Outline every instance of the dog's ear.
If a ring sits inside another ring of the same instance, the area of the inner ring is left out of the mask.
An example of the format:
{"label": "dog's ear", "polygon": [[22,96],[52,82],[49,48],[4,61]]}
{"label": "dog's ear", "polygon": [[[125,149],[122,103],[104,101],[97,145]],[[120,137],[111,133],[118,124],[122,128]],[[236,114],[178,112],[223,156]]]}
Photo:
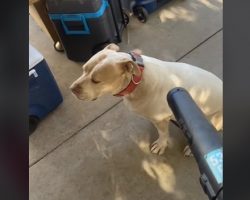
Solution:
{"label": "dog's ear", "polygon": [[115,45],[117,44],[112,43],[108,45],[103,49],[107,49],[115,51],[119,51],[120,50],[119,46]]}
{"label": "dog's ear", "polygon": [[140,49],[135,49],[131,51],[139,55],[142,55],[142,50]]}
{"label": "dog's ear", "polygon": [[126,60],[128,61],[122,61],[120,64],[123,70],[126,72],[130,73],[134,75],[139,76],[141,75],[141,70],[140,70],[138,65],[134,62],[130,60]]}

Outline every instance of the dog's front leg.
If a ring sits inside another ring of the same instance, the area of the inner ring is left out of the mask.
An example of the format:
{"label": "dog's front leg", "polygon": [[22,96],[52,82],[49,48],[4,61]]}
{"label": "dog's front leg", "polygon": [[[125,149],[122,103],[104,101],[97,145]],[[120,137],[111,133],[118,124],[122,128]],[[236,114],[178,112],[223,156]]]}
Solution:
{"label": "dog's front leg", "polygon": [[151,144],[151,152],[159,155],[163,154],[165,150],[168,145],[169,133],[168,129],[169,125],[169,120],[163,120],[161,121],[153,122],[158,131],[158,135],[159,135],[158,139]]}

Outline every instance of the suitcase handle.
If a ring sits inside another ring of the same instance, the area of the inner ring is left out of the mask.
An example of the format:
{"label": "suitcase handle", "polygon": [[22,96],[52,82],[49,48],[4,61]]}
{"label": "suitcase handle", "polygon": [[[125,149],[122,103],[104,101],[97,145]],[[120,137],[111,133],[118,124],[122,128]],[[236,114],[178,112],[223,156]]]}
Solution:
{"label": "suitcase handle", "polygon": [[[88,25],[84,16],[80,14],[65,14],[61,15],[61,22],[63,26],[65,33],[69,35],[76,34],[74,35],[86,34],[90,34],[90,31]],[[69,29],[65,22],[69,21],[67,22],[71,21],[75,21],[82,22],[83,28],[84,26],[83,30],[69,30]]]}
{"label": "suitcase handle", "polygon": [[29,71],[29,76],[34,75],[35,78],[39,77],[38,76],[38,75],[35,69],[33,69]]}

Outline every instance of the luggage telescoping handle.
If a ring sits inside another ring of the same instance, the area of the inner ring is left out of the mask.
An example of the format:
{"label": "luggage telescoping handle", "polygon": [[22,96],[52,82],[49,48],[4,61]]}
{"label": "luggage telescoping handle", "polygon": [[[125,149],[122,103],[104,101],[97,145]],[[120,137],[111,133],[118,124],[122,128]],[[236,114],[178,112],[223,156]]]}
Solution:
{"label": "luggage telescoping handle", "polygon": [[[84,16],[85,15],[77,14],[64,14],[62,15],[61,16],[61,22],[64,29],[65,33],[70,35],[74,34],[78,35],[76,34],[90,34],[90,31],[88,25]],[[76,22],[82,22],[83,28],[83,30],[69,30],[69,29],[66,23],[64,23],[68,21],[69,22],[76,21],[74,22],[78,21]]]}
{"label": "luggage telescoping handle", "polygon": [[35,78],[39,77],[38,76],[38,75],[35,69],[33,69],[29,71],[29,76],[34,75]]}

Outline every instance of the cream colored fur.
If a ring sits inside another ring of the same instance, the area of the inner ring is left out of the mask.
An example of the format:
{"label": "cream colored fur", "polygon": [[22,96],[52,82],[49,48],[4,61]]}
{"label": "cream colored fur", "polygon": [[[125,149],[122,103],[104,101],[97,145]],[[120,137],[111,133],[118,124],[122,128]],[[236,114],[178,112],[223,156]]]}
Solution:
{"label": "cream colored fur", "polygon": [[[158,131],[159,137],[151,146],[151,152],[160,154],[164,153],[170,139],[168,130],[169,122],[173,115],[167,103],[166,98],[167,93],[174,87],[183,87],[189,92],[195,101],[217,129],[218,130],[222,129],[223,119],[222,114],[223,110],[222,81],[213,74],[200,68],[184,63],[162,61],[148,56],[142,55],[145,69],[142,75],[142,81],[132,93],[123,97],[125,105],[132,111],[148,119],[154,124]],[[70,88],[79,99],[86,100],[93,100],[105,94],[110,94],[114,95],[126,87],[130,81],[133,74],[139,74],[140,72],[137,65],[132,60],[128,53],[118,52],[119,48],[116,44],[111,44],[95,55],[83,66],[84,71],[82,76],[73,83]]]}

